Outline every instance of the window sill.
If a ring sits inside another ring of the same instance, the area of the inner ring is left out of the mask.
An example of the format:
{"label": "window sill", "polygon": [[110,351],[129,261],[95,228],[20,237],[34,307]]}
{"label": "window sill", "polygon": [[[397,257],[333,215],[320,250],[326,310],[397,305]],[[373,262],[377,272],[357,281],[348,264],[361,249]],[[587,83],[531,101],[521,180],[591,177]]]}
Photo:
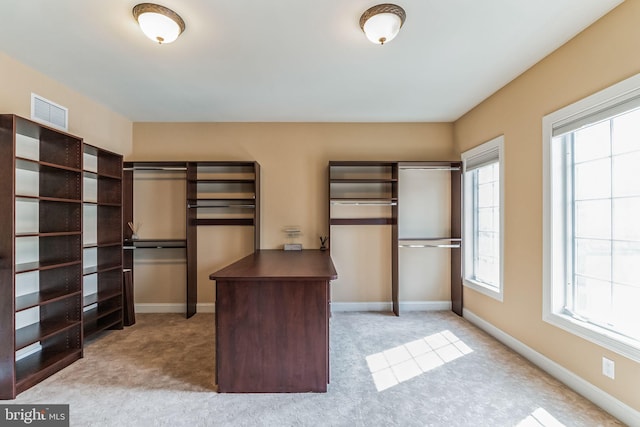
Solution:
{"label": "window sill", "polygon": [[463,281],[463,285],[476,291],[492,298],[498,301],[503,302],[503,296],[502,289],[498,290],[494,287],[489,286],[481,282],[475,281],[474,280],[465,278]]}
{"label": "window sill", "polygon": [[640,362],[640,342],[617,334],[613,332],[563,314],[553,313],[546,313],[542,316],[544,321],[591,342],[630,359],[636,362]]}

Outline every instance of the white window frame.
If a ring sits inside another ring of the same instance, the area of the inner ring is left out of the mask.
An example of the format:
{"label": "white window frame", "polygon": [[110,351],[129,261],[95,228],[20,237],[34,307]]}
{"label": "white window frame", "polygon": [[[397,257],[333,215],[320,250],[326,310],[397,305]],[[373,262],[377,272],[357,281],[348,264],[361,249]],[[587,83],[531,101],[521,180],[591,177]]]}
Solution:
{"label": "white window frame", "polygon": [[564,158],[560,144],[553,144],[553,133],[554,129],[588,120],[591,117],[597,117],[599,112],[609,110],[614,113],[631,100],[640,98],[640,73],[590,96],[545,116],[542,121],[543,149],[543,320],[548,323],[640,363],[640,342],[634,340],[593,324],[579,320],[561,312],[564,301],[565,271],[567,267],[565,259],[566,244],[564,236],[565,219],[564,208],[564,193],[561,187],[564,181],[561,177],[564,172]]}
{"label": "white window frame", "polygon": [[[463,261],[463,285],[476,291],[502,302],[504,295],[503,267],[504,263],[503,251],[504,241],[504,134],[465,152],[461,155],[463,163],[463,240],[464,244]],[[499,282],[497,288],[472,279],[473,267],[473,249],[475,245],[473,230],[473,198],[474,194],[471,181],[468,177],[467,168],[468,163],[482,163],[484,159],[489,163],[497,160],[499,171],[499,214],[500,218],[499,229],[500,236],[499,243]]]}

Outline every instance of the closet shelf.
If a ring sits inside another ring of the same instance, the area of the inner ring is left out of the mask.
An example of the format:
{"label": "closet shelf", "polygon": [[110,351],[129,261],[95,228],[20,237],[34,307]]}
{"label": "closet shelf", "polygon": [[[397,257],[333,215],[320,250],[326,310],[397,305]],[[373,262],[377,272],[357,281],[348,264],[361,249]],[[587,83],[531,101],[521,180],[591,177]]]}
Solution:
{"label": "closet shelf", "polygon": [[35,202],[38,201],[56,202],[65,203],[71,203],[80,204],[84,202],[80,199],[75,199],[61,198],[44,196],[24,195],[17,194],[15,199],[20,199],[31,200]]}
{"label": "closet shelf", "polygon": [[186,248],[186,239],[140,239],[138,240],[124,240],[124,249],[152,249],[175,248]]}
{"label": "closet shelf", "polygon": [[119,174],[115,174],[107,172],[103,172],[99,171],[98,172],[97,174],[99,178],[104,178],[110,180],[120,181],[123,179],[122,178]]}
{"label": "closet shelf", "polygon": [[16,168],[29,171],[38,172],[44,168],[48,168],[57,169],[62,171],[82,173],[81,169],[73,167],[58,164],[20,157],[16,157]]}
{"label": "closet shelf", "polygon": [[16,330],[15,335],[16,333],[15,349],[16,351],[42,340],[44,340],[73,327],[82,324],[80,320],[75,321],[63,320],[58,321],[47,321],[34,324]]}
{"label": "closet shelf", "polygon": [[94,313],[89,314],[89,310],[84,315],[88,317],[84,325],[84,336],[89,337],[96,334],[101,331],[112,328],[117,327],[121,324],[122,318],[116,310],[115,310],[107,314],[102,314],[98,316],[94,317]]}
{"label": "closet shelf", "polygon": [[393,225],[397,224],[397,220],[394,218],[330,218],[330,225]]}
{"label": "closet shelf", "polygon": [[100,172],[93,170],[86,170],[86,168],[83,172],[83,176],[86,178],[98,180],[99,179],[104,179],[108,180],[121,181],[121,176],[114,174],[102,172]]}
{"label": "closet shelf", "polygon": [[100,319],[110,315],[116,313],[122,309],[119,305],[115,307],[107,308],[102,308],[98,307],[90,309],[91,310],[84,311],[84,320],[85,324],[94,322]]}
{"label": "closet shelf", "polygon": [[179,172],[186,172],[187,168],[185,163],[181,162],[127,162],[127,166],[123,167],[123,171],[156,171]]}
{"label": "closet shelf", "polygon": [[198,219],[192,219],[192,225],[201,226],[251,226],[255,225],[254,218],[202,218]]}
{"label": "closet shelf", "polygon": [[38,262],[34,262],[19,264],[17,264],[15,270],[16,274],[29,272],[34,271],[38,271],[47,270],[64,267],[81,264],[81,260],[75,260],[71,261],[65,261],[44,263]]}
{"label": "closet shelf", "polygon": [[91,275],[92,274],[101,273],[113,270],[118,270],[122,269],[122,265],[118,263],[119,264],[107,266],[93,266],[87,267],[83,269],[83,276]]}
{"label": "closet shelf", "polygon": [[122,207],[121,203],[115,202],[105,202],[93,200],[85,200],[84,199],[83,204],[87,205],[91,205],[109,207]]}
{"label": "closet shelf", "polygon": [[83,245],[83,249],[98,248],[104,248],[109,247],[120,246],[122,245],[121,241],[116,241],[114,242],[104,242],[98,243],[96,242],[86,243]]}
{"label": "closet shelf", "polygon": [[119,290],[109,290],[111,291],[106,291],[90,294],[83,297],[83,307],[85,307],[117,297],[121,297],[123,293]]}
{"label": "closet shelf", "polygon": [[19,238],[22,237],[50,237],[71,236],[80,235],[83,233],[80,231],[64,231],[62,232],[32,232],[16,233],[15,237]]}
{"label": "closet shelf", "polygon": [[15,363],[16,367],[16,392],[20,393],[54,373],[69,365],[80,358],[83,350],[70,348],[64,351],[54,352],[45,349],[19,360]]}
{"label": "closet shelf", "polygon": [[15,311],[18,312],[31,308],[44,305],[65,299],[79,294],[79,291],[69,293],[66,289],[60,289],[62,290],[44,291],[36,292],[20,296],[16,298]]}

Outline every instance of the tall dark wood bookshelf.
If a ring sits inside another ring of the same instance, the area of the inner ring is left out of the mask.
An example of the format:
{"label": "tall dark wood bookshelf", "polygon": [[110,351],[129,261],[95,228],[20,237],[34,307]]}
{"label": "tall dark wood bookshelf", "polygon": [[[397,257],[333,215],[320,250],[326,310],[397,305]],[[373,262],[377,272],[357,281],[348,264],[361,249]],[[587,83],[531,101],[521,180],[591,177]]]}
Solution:
{"label": "tall dark wood bookshelf", "polygon": [[0,353],[0,399],[13,399],[20,393],[82,357],[83,340],[82,323],[82,162],[83,142],[80,138],[14,115],[0,115],[0,201],[5,211],[0,217]]}
{"label": "tall dark wood bookshelf", "polygon": [[83,308],[84,334],[86,338],[106,329],[123,329],[123,268],[122,241],[123,237],[122,226],[122,156],[90,145],[84,144],[84,211],[85,215],[84,252]]}
{"label": "tall dark wood bookshelf", "polygon": [[[437,161],[406,162],[392,161],[330,161],[328,167],[328,198],[327,213],[330,246],[332,227],[339,226],[381,225],[391,226],[390,240],[391,248],[391,285],[393,314],[400,315],[399,286],[399,253],[398,249],[401,244],[398,233],[398,209],[402,201],[399,197],[398,189],[399,181],[399,168],[412,166],[419,167],[445,169],[451,172],[451,216],[450,220],[451,236],[415,236],[420,241],[433,239],[457,242],[451,248],[451,287],[452,311],[462,316],[461,237],[461,170],[459,162]],[[348,215],[337,214],[340,205],[352,206],[361,213],[356,214],[350,211]],[[372,215],[367,213],[367,207],[374,207],[376,215]]]}

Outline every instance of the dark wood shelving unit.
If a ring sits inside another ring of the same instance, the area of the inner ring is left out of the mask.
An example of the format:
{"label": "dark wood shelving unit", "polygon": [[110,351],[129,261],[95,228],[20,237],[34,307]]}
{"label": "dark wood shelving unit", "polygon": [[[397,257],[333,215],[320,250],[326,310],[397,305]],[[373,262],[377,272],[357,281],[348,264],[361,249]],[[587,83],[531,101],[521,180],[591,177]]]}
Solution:
{"label": "dark wood shelving unit", "polygon": [[[461,174],[459,162],[437,161],[404,162],[396,161],[330,161],[328,167],[328,222],[329,236],[333,226],[386,225],[391,226],[391,287],[393,311],[398,316],[400,312],[399,291],[399,248],[401,241],[398,234],[399,206],[402,202],[399,196],[398,186],[400,182],[399,171],[401,167],[445,168],[451,171],[451,236],[441,237],[431,236],[427,237],[421,236],[405,240],[448,240],[457,243],[451,248],[451,288],[452,310],[462,316],[462,288],[460,250],[461,242]],[[364,215],[368,206],[384,209],[383,215]],[[355,207],[345,214],[338,213],[340,205],[350,205]],[[353,209],[358,210],[355,214]]]}
{"label": "dark wood shelving unit", "polygon": [[[393,312],[399,316],[398,293],[398,283],[397,248],[397,225],[398,211],[397,207],[398,193],[398,173],[397,162],[347,161],[330,161],[328,168],[328,183],[329,193],[328,214],[329,246],[330,248],[332,226],[387,225],[391,226],[392,257],[391,262]],[[337,212],[338,208],[343,205],[357,207],[358,211],[370,206],[384,209],[385,215],[373,216],[362,216],[361,213],[355,215],[350,212],[342,215]]]}
{"label": "dark wood shelving unit", "polygon": [[[121,155],[86,144],[84,144],[84,166],[83,176],[85,184],[84,202],[85,222],[85,239],[83,246],[85,263],[83,269],[83,325],[85,337],[90,337],[106,329],[123,329],[123,241],[122,220],[123,216],[122,189],[122,170],[123,160]],[[107,311],[112,314],[110,322],[100,321],[104,317],[95,314]],[[91,225],[94,229],[88,230]]]}
{"label": "dark wood shelving unit", "polygon": [[[450,161],[405,161],[398,163],[399,173],[399,182],[411,185],[412,180],[406,173],[418,172],[420,174],[413,178],[421,188],[425,188],[437,178],[433,174],[441,174],[446,180],[450,186],[449,195],[450,205],[441,207],[440,211],[445,212],[447,208],[450,212],[448,216],[443,214],[441,218],[446,219],[448,235],[441,235],[447,230],[434,231],[430,234],[423,231],[414,230],[410,235],[402,235],[395,244],[396,247],[409,248],[404,250],[425,250],[448,251],[450,256],[450,276],[451,310],[462,317],[462,274],[461,269],[462,233],[462,186],[462,166],[460,162]],[[413,202],[399,193],[399,225],[405,225],[404,208],[410,211],[416,209],[411,207]],[[426,195],[418,193],[411,198],[424,200]],[[428,229],[426,220],[420,220],[424,227]],[[399,233],[405,233],[401,229]]]}
{"label": "dark wood shelving unit", "polygon": [[[186,318],[192,317],[197,311],[197,226],[247,226],[254,227],[254,250],[260,248],[260,232],[259,228],[260,208],[260,164],[252,161],[186,161],[182,162],[162,161],[136,161],[124,163],[123,196],[124,214],[123,218],[124,234],[124,268],[134,270],[134,250],[143,249],[166,249],[185,248],[187,266],[186,289]],[[184,239],[131,239],[132,234],[127,225],[134,217],[134,204],[133,183],[135,171],[185,172],[186,198],[186,234]]]}
{"label": "dark wood shelving unit", "polygon": [[81,295],[82,287],[82,139],[14,115],[0,115],[0,200],[6,211],[0,218],[0,340],[0,399],[14,399],[18,393],[36,384],[81,357],[83,344]]}
{"label": "dark wood shelving unit", "polygon": [[132,239],[133,233],[128,224],[134,222],[134,180],[136,172],[181,173],[185,174],[185,186],[186,182],[187,163],[180,161],[136,161],[134,162],[123,162],[123,169],[122,196],[123,210],[122,225],[124,249],[123,258],[123,265],[124,269],[130,272],[130,276],[131,286],[133,286],[134,270],[134,252],[139,249],[148,250],[177,249],[187,249],[187,236],[182,239],[153,238],[141,239]]}
{"label": "dark wood shelving unit", "polygon": [[254,248],[259,248],[259,232],[258,225],[259,211],[260,167],[257,162],[237,162],[210,161],[206,162],[187,162],[187,206],[188,226],[199,225],[228,225],[255,226],[254,241]]}
{"label": "dark wood shelving unit", "polygon": [[260,248],[259,212],[260,202],[260,165],[256,162],[240,162],[209,161],[205,162],[187,162],[187,256],[188,260],[187,287],[187,318],[196,313],[197,299],[197,252],[198,226],[248,226],[254,228],[254,251]]}

